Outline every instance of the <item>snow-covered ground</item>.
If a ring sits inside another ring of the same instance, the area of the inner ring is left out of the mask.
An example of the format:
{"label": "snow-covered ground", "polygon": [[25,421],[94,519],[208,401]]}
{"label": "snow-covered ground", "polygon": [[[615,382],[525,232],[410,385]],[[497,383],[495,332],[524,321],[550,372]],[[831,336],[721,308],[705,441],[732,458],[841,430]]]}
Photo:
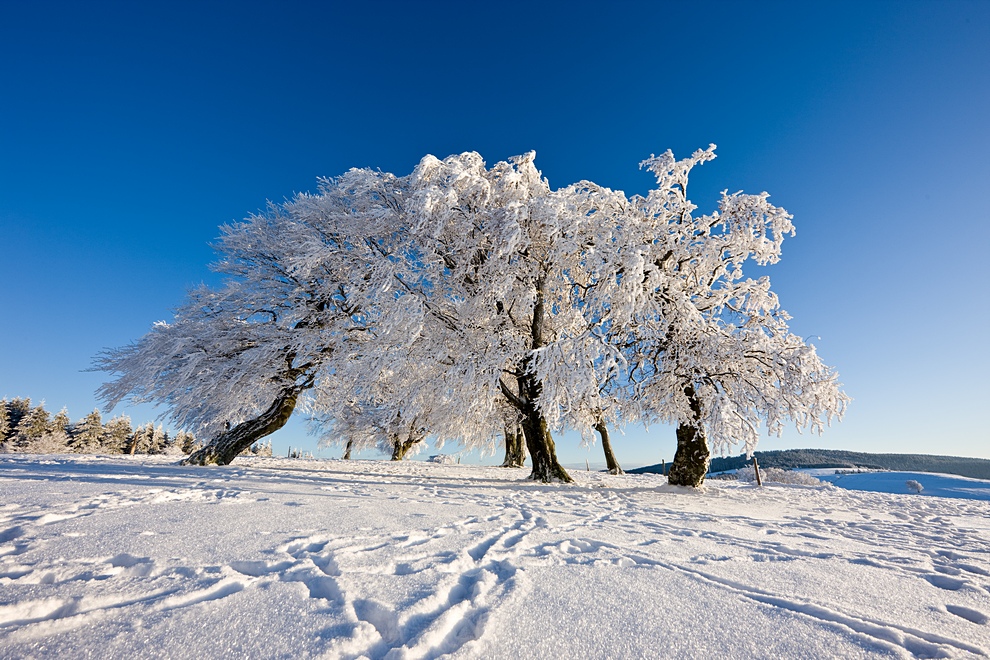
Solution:
{"label": "snow-covered ground", "polygon": [[0,657],[199,658],[264,657],[474,658],[805,657],[965,657],[990,655],[990,501],[864,492],[825,486],[757,486],[711,480],[700,493],[671,488],[657,475],[621,476],[575,471],[576,485],[538,485],[525,481],[526,470],[405,462],[238,459],[232,467],[180,468],[163,458],[0,455]]}
{"label": "snow-covered ground", "polygon": [[990,500],[990,481],[969,478],[953,475],[920,472],[874,471],[855,472],[851,473],[829,469],[820,471],[808,470],[817,478],[847,489],[887,493],[910,493],[915,491],[907,484],[912,481],[922,486],[921,495],[927,496],[969,499]]}

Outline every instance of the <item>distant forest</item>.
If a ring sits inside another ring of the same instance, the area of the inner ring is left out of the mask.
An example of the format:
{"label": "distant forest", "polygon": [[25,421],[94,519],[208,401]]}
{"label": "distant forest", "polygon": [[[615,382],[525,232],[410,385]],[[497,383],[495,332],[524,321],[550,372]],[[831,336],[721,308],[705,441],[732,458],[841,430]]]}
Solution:
{"label": "distant forest", "polygon": [[[760,451],[754,453],[761,468],[768,467],[787,469],[833,468],[840,469],[862,468],[883,470],[929,472],[952,474],[971,478],[990,479],[990,460],[973,458],[917,454],[879,454],[838,450],[810,449],[792,449],[788,450]],[[738,469],[753,462],[744,456],[712,458],[709,472],[714,473]],[[660,472],[660,466],[656,465],[627,471],[633,473]]]}
{"label": "distant forest", "polygon": [[[152,422],[134,428],[129,417],[125,415],[115,417],[104,423],[99,410],[95,410],[76,422],[71,422],[65,407],[53,415],[42,404],[33,406],[30,398],[15,398],[11,400],[0,399],[0,453],[11,452],[48,454],[59,453],[104,454],[159,454],[186,455],[202,446],[192,433],[180,431],[171,436],[160,424],[156,427]],[[271,455],[271,443],[252,446],[248,452],[258,455]]]}

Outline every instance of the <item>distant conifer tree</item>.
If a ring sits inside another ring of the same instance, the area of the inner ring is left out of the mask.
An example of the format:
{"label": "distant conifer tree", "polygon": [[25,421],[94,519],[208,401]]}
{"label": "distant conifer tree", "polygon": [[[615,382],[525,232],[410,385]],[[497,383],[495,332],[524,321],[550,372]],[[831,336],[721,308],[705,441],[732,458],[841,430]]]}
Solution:
{"label": "distant conifer tree", "polygon": [[110,420],[105,426],[105,434],[103,440],[103,444],[105,452],[115,454],[122,453],[129,448],[132,441],[133,430],[130,418],[125,415],[121,415]]}
{"label": "distant conifer tree", "polygon": [[31,409],[31,398],[20,398],[16,397],[7,404],[8,420],[9,428],[8,433],[8,437],[13,435],[21,420]]}
{"label": "distant conifer tree", "polygon": [[5,397],[4,399],[0,399],[0,446],[6,441],[12,430],[10,422],[10,416],[8,410],[8,402]]}
{"label": "distant conifer tree", "polygon": [[63,407],[53,418],[51,422],[51,431],[54,433],[67,433],[70,426],[71,426],[71,422],[65,407]]}
{"label": "distant conifer tree", "polygon": [[38,451],[35,447],[50,430],[50,415],[43,403],[30,409],[22,416],[14,430],[13,441],[14,448],[18,451],[33,452]]}
{"label": "distant conifer tree", "polygon": [[99,409],[95,409],[73,426],[71,446],[74,452],[81,453],[98,453],[102,448],[105,431]]}

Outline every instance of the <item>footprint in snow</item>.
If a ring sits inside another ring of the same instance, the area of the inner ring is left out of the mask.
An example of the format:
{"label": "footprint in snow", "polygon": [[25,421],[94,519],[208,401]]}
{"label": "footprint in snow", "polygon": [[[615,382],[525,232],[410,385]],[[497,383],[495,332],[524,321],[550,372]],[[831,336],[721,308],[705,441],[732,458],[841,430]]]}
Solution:
{"label": "footprint in snow", "polygon": [[955,591],[960,589],[967,585],[967,580],[956,578],[941,574],[929,574],[922,577],[934,586],[942,589]]}
{"label": "footprint in snow", "polygon": [[966,607],[954,605],[946,605],[946,610],[951,613],[975,624],[982,625],[986,625],[990,620],[990,616],[977,610]]}

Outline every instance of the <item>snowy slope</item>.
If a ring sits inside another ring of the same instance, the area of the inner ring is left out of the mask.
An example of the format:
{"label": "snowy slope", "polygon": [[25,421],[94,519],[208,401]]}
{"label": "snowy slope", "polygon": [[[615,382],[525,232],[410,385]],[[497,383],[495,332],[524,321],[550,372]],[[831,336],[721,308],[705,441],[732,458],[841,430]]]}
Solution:
{"label": "snowy slope", "polygon": [[814,475],[819,479],[847,489],[887,493],[912,493],[911,488],[907,486],[907,480],[915,481],[923,486],[921,496],[946,497],[968,499],[990,500],[990,481],[943,474],[920,472],[899,472],[873,471],[843,474],[836,474],[836,470],[830,470]]}
{"label": "snowy slope", "polygon": [[0,657],[201,658],[258,657],[482,658],[785,657],[982,657],[990,654],[990,502],[852,491],[832,487],[768,486],[713,481],[700,493],[671,488],[658,475],[616,476],[574,471],[578,484],[544,486],[524,481],[525,471],[462,465],[245,459],[223,468],[182,468],[154,458],[0,455]]}

